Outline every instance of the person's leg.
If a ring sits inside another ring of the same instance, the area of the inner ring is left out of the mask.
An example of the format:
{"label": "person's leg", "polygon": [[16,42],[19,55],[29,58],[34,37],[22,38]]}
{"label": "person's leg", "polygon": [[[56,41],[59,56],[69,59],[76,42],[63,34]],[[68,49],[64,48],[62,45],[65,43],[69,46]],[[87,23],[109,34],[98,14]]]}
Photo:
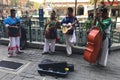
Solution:
{"label": "person's leg", "polygon": [[27,40],[26,33],[26,29],[23,27],[21,27],[21,31],[20,44],[20,50],[24,50],[26,48],[27,44]]}
{"label": "person's leg", "polygon": [[10,42],[9,40],[8,51],[8,57],[12,57],[15,51],[16,46],[15,43],[15,37],[9,37]]}
{"label": "person's leg", "polygon": [[71,39],[71,35],[65,35],[66,45],[67,54],[69,57],[72,53],[72,49],[70,39]]}
{"label": "person's leg", "polygon": [[108,42],[109,40],[108,44],[109,42],[108,47],[109,51],[108,49],[108,54],[110,54],[110,50],[111,44],[111,40],[112,39],[108,38]]}
{"label": "person's leg", "polygon": [[107,65],[108,53],[108,46],[109,42],[107,37],[103,42],[102,47],[102,51],[99,58],[99,64],[103,66],[106,66]]}
{"label": "person's leg", "polygon": [[26,44],[25,40],[21,40],[20,38],[20,50],[24,50],[25,48],[25,44]]}
{"label": "person's leg", "polygon": [[50,49],[53,54],[55,51],[55,39],[51,39],[50,41],[51,41]]}
{"label": "person's leg", "polygon": [[16,54],[19,54],[24,53],[20,51],[20,37],[18,36],[19,37],[15,37],[16,49]]}
{"label": "person's leg", "polygon": [[45,38],[44,49],[43,50],[43,54],[46,53],[50,52],[49,51],[49,40]]}

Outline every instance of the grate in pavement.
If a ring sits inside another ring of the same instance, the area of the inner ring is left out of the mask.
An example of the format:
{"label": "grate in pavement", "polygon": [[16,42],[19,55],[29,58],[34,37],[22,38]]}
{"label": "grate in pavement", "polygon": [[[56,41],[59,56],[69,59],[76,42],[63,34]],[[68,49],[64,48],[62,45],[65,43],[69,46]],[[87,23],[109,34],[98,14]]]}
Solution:
{"label": "grate in pavement", "polygon": [[14,62],[12,61],[7,61],[3,60],[1,61],[0,62],[0,67],[2,67],[12,69],[17,69],[23,65],[23,63]]}

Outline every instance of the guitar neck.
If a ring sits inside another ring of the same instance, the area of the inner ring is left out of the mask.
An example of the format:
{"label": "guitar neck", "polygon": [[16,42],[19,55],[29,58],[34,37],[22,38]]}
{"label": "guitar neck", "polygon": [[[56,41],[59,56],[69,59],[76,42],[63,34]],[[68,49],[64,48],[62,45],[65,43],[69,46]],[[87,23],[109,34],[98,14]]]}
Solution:
{"label": "guitar neck", "polygon": [[75,25],[77,22],[78,21],[76,21],[72,23],[71,26]]}

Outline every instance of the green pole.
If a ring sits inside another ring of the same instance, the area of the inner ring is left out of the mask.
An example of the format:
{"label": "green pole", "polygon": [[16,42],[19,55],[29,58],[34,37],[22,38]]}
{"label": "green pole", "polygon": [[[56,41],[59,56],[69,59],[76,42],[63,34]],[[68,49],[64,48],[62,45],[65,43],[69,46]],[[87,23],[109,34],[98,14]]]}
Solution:
{"label": "green pole", "polygon": [[32,42],[32,38],[31,29],[31,19],[29,17],[29,32],[30,42]]}

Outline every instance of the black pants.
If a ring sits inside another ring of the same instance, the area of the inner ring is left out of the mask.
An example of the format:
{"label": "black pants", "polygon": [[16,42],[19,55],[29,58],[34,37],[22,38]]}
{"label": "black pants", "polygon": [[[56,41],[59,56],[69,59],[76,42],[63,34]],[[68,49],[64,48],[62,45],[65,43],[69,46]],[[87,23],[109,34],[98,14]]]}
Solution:
{"label": "black pants", "polygon": [[25,49],[27,45],[27,41],[26,30],[25,28],[21,27],[21,33],[20,44],[20,48],[21,50]]}

